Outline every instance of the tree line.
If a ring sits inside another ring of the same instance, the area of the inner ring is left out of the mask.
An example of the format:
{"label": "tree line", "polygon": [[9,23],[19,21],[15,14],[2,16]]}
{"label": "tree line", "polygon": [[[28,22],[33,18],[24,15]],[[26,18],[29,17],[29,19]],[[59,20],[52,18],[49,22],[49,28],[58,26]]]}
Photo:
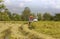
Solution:
{"label": "tree line", "polygon": [[7,9],[5,5],[4,5],[2,0],[0,0],[0,21],[28,21],[29,20],[29,16],[33,16],[33,17],[38,19],[40,22],[40,20],[45,21],[60,21],[60,13],[55,14],[54,16],[47,12],[43,13],[45,14],[37,13],[37,15],[33,13],[31,13],[31,11],[29,7],[25,7],[25,8],[20,15],[16,13],[12,13]]}

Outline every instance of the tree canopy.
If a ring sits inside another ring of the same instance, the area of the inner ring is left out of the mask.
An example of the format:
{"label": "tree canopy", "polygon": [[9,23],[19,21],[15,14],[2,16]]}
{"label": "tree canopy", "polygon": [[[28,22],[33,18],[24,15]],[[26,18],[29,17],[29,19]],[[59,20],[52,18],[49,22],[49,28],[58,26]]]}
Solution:
{"label": "tree canopy", "polygon": [[23,22],[25,20],[26,21],[30,20],[29,19],[30,14],[31,16],[31,11],[29,7],[25,7],[24,11],[22,12],[22,16]]}

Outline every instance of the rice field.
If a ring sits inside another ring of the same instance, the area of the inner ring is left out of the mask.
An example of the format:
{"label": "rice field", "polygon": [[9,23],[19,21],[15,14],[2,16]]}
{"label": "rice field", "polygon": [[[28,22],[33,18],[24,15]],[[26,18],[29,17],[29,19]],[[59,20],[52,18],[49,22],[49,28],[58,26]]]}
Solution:
{"label": "rice field", "polygon": [[39,21],[41,22],[36,22],[32,23],[32,25],[34,28],[34,30],[40,33],[46,34],[51,36],[57,39],[60,39],[60,21],[57,22],[53,21]]}
{"label": "rice field", "polygon": [[28,23],[26,21],[22,22],[24,21],[0,21],[0,39],[60,39],[60,22],[48,21],[44,21],[34,22],[31,24],[31,28],[33,29],[31,29],[27,26],[29,25],[24,23]]}

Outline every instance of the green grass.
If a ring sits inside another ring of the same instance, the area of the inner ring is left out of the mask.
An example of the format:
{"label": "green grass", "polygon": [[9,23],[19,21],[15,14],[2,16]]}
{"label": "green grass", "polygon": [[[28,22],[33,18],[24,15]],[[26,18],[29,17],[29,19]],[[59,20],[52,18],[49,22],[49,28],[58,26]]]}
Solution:
{"label": "green grass", "polygon": [[60,39],[60,22],[48,21],[41,21],[37,22],[33,22],[32,25],[34,28],[35,26],[34,30],[40,33],[41,33],[45,34],[50,35],[55,38]]}

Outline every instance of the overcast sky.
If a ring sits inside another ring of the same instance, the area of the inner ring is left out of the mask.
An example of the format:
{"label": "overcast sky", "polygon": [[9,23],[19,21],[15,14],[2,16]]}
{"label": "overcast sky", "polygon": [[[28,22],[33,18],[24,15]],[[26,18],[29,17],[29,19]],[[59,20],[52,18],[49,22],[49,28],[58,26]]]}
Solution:
{"label": "overcast sky", "polygon": [[8,8],[11,10],[9,11],[21,13],[25,7],[29,7],[30,8],[32,12],[52,12],[57,13],[55,12],[60,12],[60,0],[5,0],[5,4],[7,7]]}

